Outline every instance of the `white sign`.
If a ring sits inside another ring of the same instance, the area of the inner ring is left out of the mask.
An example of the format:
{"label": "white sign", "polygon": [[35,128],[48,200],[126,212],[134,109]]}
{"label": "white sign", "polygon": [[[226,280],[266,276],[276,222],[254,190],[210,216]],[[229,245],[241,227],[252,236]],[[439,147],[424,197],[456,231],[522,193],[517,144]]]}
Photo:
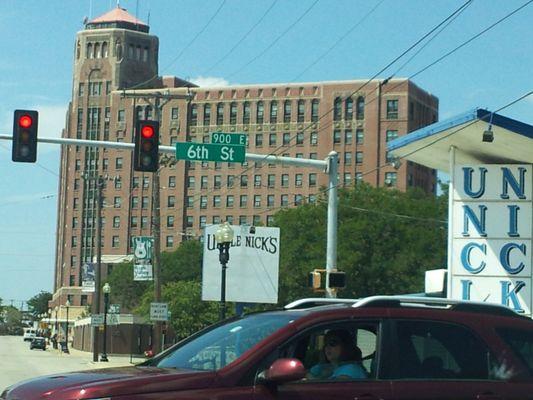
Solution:
{"label": "white sign", "polygon": [[449,218],[452,237],[448,269],[451,273],[450,290],[451,298],[491,302],[505,305],[524,315],[531,315],[533,307],[532,289],[533,279],[532,265],[533,235],[533,203],[532,190],[533,182],[533,165],[467,165],[454,167],[454,189],[451,208],[452,214]]}
{"label": "white sign", "polygon": [[91,315],[91,326],[100,326],[104,324],[104,315],[102,314],[97,314],[95,315]]}
{"label": "white sign", "polygon": [[134,275],[133,280],[136,281],[152,281],[153,279],[153,272],[152,265],[150,264],[134,264]]}
{"label": "white sign", "polygon": [[151,303],[150,312],[150,320],[153,321],[167,321],[168,319],[168,304],[166,303]]}
{"label": "white sign", "polygon": [[94,292],[95,290],[95,264],[93,263],[85,263],[82,267],[82,292]]}
{"label": "white sign", "polygon": [[152,258],[154,239],[152,236],[139,236],[137,237],[132,237],[131,240],[132,246],[134,250],[134,255],[136,260],[151,260]]}
{"label": "white sign", "polygon": [[[229,259],[226,272],[226,301],[237,302],[264,303],[278,303],[278,287],[280,240],[280,229],[273,227],[254,227],[256,233],[250,233],[250,226],[241,226],[231,225],[234,232],[234,238],[229,251]],[[221,265],[219,261],[219,252],[214,236],[219,225],[207,225],[204,231],[203,271],[202,286],[202,300],[221,301]]]}
{"label": "white sign", "polygon": [[107,318],[106,316],[107,322],[106,320],[107,325],[119,325],[119,315],[117,314],[107,314]]}
{"label": "white sign", "polygon": [[108,309],[108,313],[113,314],[120,314],[120,304],[110,304]]}

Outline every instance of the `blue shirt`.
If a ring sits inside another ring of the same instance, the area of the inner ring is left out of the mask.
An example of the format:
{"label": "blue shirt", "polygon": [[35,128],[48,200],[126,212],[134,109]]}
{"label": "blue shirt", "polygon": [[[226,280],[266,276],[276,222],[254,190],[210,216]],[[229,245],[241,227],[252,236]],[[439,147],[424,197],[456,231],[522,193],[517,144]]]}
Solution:
{"label": "blue shirt", "polygon": [[365,379],[368,377],[366,372],[359,364],[355,363],[345,363],[347,364],[342,364],[333,369],[331,365],[327,364],[318,364],[312,367],[309,372],[315,377],[322,379],[337,379],[340,377],[348,377],[352,379]]}

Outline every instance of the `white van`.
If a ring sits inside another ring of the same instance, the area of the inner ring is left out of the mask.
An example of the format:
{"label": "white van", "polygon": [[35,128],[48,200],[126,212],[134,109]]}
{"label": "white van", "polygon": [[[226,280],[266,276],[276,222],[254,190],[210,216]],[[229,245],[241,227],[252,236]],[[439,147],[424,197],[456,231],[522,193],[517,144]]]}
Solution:
{"label": "white van", "polygon": [[24,328],[23,339],[25,341],[29,341],[33,340],[36,336],[36,329],[30,328]]}

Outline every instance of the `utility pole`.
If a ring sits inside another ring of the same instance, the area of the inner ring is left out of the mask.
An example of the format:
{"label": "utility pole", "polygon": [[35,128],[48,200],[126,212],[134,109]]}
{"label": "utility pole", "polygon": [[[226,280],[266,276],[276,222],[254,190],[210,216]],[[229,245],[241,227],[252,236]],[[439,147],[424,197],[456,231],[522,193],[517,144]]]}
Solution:
{"label": "utility pole", "polygon": [[[160,168],[154,173],[152,181],[153,189],[152,214],[152,233],[154,237],[153,267],[154,285],[154,302],[158,303],[161,302],[161,272],[160,255],[161,251],[160,214],[160,178],[159,174]],[[161,127],[162,111],[164,106],[173,99],[185,99],[189,101],[190,95],[174,95],[167,93],[155,92],[143,93],[133,90],[131,91],[122,91],[122,97],[140,98],[147,102],[154,109],[155,115],[155,121],[160,122]],[[162,325],[160,321],[154,321],[154,333],[152,343],[152,348],[155,354],[163,350],[162,335]],[[188,114],[189,102],[187,102],[187,117],[186,126],[188,126]],[[133,114],[136,115],[136,109]]]}
{"label": "utility pole", "polygon": [[[104,181],[104,177],[99,175],[96,180],[97,192],[96,228],[96,242],[97,250],[96,248],[97,263],[95,271],[95,290],[92,303],[92,314],[97,316],[100,312],[100,296],[101,274],[101,246],[102,214],[102,209]],[[99,346],[99,326],[93,326],[93,362],[98,362]]]}

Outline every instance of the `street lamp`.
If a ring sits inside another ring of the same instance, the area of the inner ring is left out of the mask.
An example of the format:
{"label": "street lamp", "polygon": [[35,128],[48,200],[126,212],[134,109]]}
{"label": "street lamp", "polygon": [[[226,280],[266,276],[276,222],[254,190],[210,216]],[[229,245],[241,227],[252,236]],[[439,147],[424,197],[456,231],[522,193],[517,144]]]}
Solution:
{"label": "street lamp", "polygon": [[103,345],[103,351],[100,358],[100,361],[104,362],[108,362],[106,344],[107,346],[107,315],[109,303],[109,294],[111,290],[110,284],[106,282],[103,287],[102,290],[104,294],[104,322]]}
{"label": "street lamp", "polygon": [[68,298],[65,304],[66,308],[66,320],[65,339],[65,347],[63,351],[68,354],[69,354],[68,342],[68,338],[69,318],[69,308],[71,304]]}
{"label": "street lamp", "polygon": [[225,319],[226,309],[225,299],[226,297],[226,275],[227,263],[229,260],[229,247],[233,240],[234,234],[233,230],[227,221],[222,224],[220,224],[215,234],[215,238],[219,252],[219,260],[221,264],[222,269],[221,278],[221,292],[220,315],[221,320]]}

